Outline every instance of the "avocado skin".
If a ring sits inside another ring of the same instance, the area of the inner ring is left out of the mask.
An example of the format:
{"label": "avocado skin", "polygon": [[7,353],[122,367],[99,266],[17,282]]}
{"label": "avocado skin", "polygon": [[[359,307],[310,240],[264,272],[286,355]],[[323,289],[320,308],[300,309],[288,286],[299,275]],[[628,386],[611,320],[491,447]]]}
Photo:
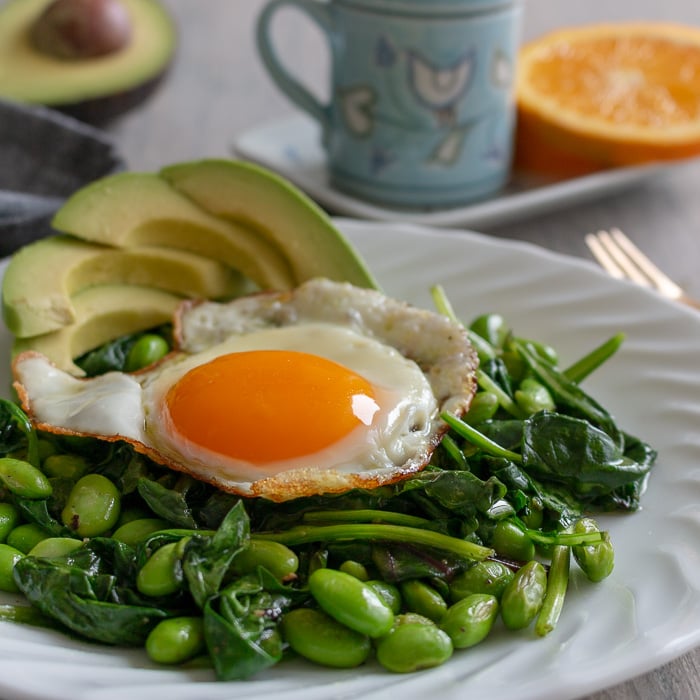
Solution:
{"label": "avocado skin", "polygon": [[99,98],[92,99],[56,106],[57,111],[70,117],[99,128],[107,126],[119,117],[145,102],[157,91],[168,75],[170,67],[166,66],[162,73],[146,82],[129,90]]}

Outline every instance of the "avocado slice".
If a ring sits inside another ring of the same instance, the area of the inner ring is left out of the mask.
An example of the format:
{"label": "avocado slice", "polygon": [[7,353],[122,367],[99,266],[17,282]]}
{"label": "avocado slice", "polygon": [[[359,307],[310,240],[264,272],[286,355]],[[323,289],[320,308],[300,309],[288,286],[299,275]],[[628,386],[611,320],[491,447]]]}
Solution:
{"label": "avocado slice", "polygon": [[146,245],[182,249],[219,261],[238,270],[262,289],[274,289],[281,290],[293,287],[295,281],[288,263],[280,250],[267,240],[247,227],[224,221],[202,210],[186,197],[175,190],[157,174],[126,172],[111,175],[96,181],[79,190],[66,201],[53,218],[52,225],[54,229],[92,242],[121,247],[129,247]]}
{"label": "avocado slice", "polygon": [[0,96],[17,101],[52,106],[94,123],[103,122],[143,101],[155,88],[172,60],[177,41],[176,28],[169,15],[157,0],[122,0],[131,18],[132,30],[131,39],[124,48],[101,57],[67,60],[55,57],[39,50],[31,40],[31,27],[52,0],[11,0],[0,7]]}
{"label": "avocado slice", "polygon": [[240,295],[246,291],[244,279],[236,271],[220,262],[181,250],[152,247],[121,249],[86,242],[67,235],[57,235],[45,238],[22,248],[12,257],[3,277],[2,290],[2,307],[3,317],[9,330],[18,337],[34,336],[56,330],[75,321],[75,311],[71,296],[82,289],[99,284],[120,283],[154,287],[186,297],[212,299],[222,299]]}
{"label": "avocado slice", "polygon": [[12,350],[13,356],[30,349],[44,354],[59,368],[80,377],[85,374],[72,360],[117,337],[148,329],[171,321],[176,308],[183,298],[156,288],[115,284],[90,287],[75,294],[72,298],[76,316],[75,322],[58,330],[39,336],[15,339]]}
{"label": "avocado slice", "polygon": [[346,281],[361,287],[377,288],[377,284],[361,258],[324,212],[309,198],[285,179],[264,168],[248,162],[219,159],[206,159],[166,167],[160,173],[175,189],[189,197],[204,210],[231,223],[250,227],[269,240],[285,254],[290,263],[296,284],[315,277],[324,277],[339,281]]}

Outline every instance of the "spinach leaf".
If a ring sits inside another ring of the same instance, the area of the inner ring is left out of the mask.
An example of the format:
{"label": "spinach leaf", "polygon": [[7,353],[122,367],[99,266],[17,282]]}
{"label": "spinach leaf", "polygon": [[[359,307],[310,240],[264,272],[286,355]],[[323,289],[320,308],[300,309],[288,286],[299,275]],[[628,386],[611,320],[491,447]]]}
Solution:
{"label": "spinach leaf", "polygon": [[169,489],[158,482],[147,478],[140,478],[137,483],[137,489],[139,494],[155,514],[179,527],[190,529],[197,529],[197,523],[183,493],[174,489]]}
{"label": "spinach leaf", "polygon": [[204,609],[204,626],[206,640],[218,680],[243,680],[277,663],[282,658],[282,643],[277,627],[283,614],[292,604],[292,599],[285,594],[284,587],[269,579],[264,582],[257,575],[248,575],[239,579],[227,587],[217,596],[209,600]]}
{"label": "spinach leaf", "polygon": [[609,434],[581,419],[542,410],[524,422],[522,455],[524,468],[530,473],[543,480],[553,481],[565,485],[578,498],[585,502],[594,500],[600,496],[612,493],[616,489],[641,480],[646,476],[652,466],[648,463],[639,463],[624,454],[614,439]]}
{"label": "spinach leaf", "polygon": [[40,464],[38,441],[38,436],[27,415],[15,404],[5,399],[0,399],[0,454],[6,455],[26,447],[26,460],[37,468]]}
{"label": "spinach leaf", "polygon": [[26,557],[17,562],[15,569],[15,581],[27,599],[45,615],[61,623],[71,630],[91,639],[109,644],[128,645],[141,645],[156,622],[174,613],[154,606],[136,593],[134,583],[136,570],[133,549],[112,539],[94,538],[68,556],[50,559]]}
{"label": "spinach leaf", "polygon": [[198,606],[202,609],[209,598],[217,593],[232,560],[236,554],[246,547],[249,541],[250,529],[249,521],[243,503],[239,501],[229,512],[214,535],[210,537],[193,536],[185,548],[183,559],[183,570],[188,583],[190,592]]}

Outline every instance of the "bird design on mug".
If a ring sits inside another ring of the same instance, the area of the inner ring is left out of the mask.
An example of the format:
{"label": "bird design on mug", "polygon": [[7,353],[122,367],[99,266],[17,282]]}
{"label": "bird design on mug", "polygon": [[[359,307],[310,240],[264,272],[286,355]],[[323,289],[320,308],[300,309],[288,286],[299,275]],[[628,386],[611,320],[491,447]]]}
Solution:
{"label": "bird design on mug", "polygon": [[468,90],[475,72],[476,56],[473,50],[468,51],[453,64],[445,67],[434,65],[426,58],[416,51],[410,50],[406,52],[410,88],[417,102],[433,112],[440,126],[452,126],[456,124],[458,104]]}
{"label": "bird design on mug", "polygon": [[[388,114],[395,112],[401,115],[403,126],[409,132],[424,129],[426,115],[430,115],[444,133],[435,146],[425,155],[425,162],[438,167],[450,167],[459,161],[468,135],[484,116],[460,119],[460,106],[474,83],[479,65],[477,51],[473,48],[465,49],[453,62],[442,64],[413,48],[399,49],[388,36],[382,35],[377,39],[374,57],[375,66],[384,73],[385,79],[382,92],[367,83],[346,86],[338,91],[338,102],[343,120],[349,132],[364,139],[373,134],[380,123],[401,127],[401,122]],[[503,50],[496,49],[491,56],[489,65],[483,64],[488,82],[496,90],[509,90],[513,78],[512,62]],[[385,144],[374,147],[381,151],[381,156],[371,157],[371,171],[376,172],[397,162]],[[486,161],[497,161],[506,150],[494,142],[483,155]],[[396,82],[397,71],[403,71],[405,82]],[[382,111],[387,99],[392,103],[390,109]],[[495,126],[490,132],[495,135]]]}

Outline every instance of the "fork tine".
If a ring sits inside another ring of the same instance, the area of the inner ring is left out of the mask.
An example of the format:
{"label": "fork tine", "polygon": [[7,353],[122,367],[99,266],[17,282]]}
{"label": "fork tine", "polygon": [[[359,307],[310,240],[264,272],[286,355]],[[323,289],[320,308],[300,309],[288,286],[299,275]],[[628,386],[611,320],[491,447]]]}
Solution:
{"label": "fork tine", "polygon": [[598,234],[598,239],[607,252],[614,260],[623,273],[625,277],[640,285],[648,287],[653,286],[652,282],[636,264],[618,244],[617,240],[607,231],[600,231]]}
{"label": "fork tine", "polygon": [[621,257],[608,232],[604,231],[600,231],[595,234],[591,233],[585,235],[585,242],[600,265],[607,271],[609,275],[617,279],[628,279],[632,274],[634,277],[634,281],[645,286],[650,286],[648,280],[640,276],[638,272],[633,267],[631,270],[627,260]]}
{"label": "fork tine", "polygon": [[679,296],[682,292],[681,288],[674,282],[644,255],[630,239],[620,229],[614,228],[609,232],[612,238],[634,263],[647,277],[660,292],[672,296]]}

